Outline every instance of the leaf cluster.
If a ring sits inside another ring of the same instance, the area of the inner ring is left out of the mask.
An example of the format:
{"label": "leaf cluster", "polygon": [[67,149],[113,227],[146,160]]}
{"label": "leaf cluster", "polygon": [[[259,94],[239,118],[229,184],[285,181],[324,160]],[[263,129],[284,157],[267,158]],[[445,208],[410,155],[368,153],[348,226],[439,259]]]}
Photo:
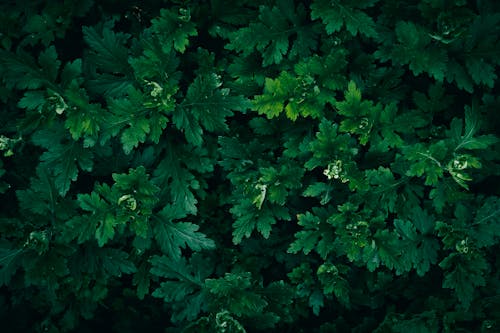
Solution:
{"label": "leaf cluster", "polygon": [[474,2],[430,0],[415,1],[339,0],[221,1],[120,2],[70,0],[60,4],[29,1],[0,3],[0,97],[2,121],[0,127],[0,315],[8,332],[89,332],[97,327],[114,332],[315,332],[496,332],[500,328],[498,251],[500,242],[500,169],[498,73],[500,62],[500,5],[492,0]]}

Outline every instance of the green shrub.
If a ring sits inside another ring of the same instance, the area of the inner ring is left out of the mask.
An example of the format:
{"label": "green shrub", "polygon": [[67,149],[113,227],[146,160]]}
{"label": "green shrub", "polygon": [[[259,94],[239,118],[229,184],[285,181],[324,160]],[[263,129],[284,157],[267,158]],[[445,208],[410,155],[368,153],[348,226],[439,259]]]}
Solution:
{"label": "green shrub", "polygon": [[61,2],[21,1],[1,3],[0,98],[2,105],[0,129],[0,314],[5,332],[243,332],[496,332],[500,330],[500,244],[500,159],[497,68],[500,63],[500,5],[497,1],[429,0],[196,1],[111,1],[74,0]]}

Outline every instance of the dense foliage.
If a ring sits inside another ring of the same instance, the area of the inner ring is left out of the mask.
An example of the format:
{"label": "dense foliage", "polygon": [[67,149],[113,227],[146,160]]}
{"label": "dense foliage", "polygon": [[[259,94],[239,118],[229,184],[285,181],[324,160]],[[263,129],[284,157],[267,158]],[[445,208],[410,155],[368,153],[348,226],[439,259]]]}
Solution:
{"label": "dense foliage", "polygon": [[500,2],[493,0],[373,0],[97,1],[90,0],[38,1],[1,1],[0,110],[0,314],[3,332],[225,332],[500,332],[500,144],[497,138],[500,125],[497,69],[500,64]]}

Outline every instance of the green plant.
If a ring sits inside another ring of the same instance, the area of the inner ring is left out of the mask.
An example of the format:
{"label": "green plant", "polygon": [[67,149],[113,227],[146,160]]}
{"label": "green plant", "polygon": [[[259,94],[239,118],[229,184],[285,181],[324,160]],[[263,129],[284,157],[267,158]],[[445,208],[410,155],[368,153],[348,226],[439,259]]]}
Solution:
{"label": "green plant", "polygon": [[3,3],[0,60],[2,119],[0,126],[0,288],[0,312],[7,332],[85,332],[100,329],[124,332],[147,330],[157,332],[496,332],[500,326],[498,251],[500,239],[500,159],[497,70],[500,61],[500,6],[496,1],[426,0],[419,1],[337,0],[291,1],[201,1],[94,2],[90,0],[53,5],[35,1]]}

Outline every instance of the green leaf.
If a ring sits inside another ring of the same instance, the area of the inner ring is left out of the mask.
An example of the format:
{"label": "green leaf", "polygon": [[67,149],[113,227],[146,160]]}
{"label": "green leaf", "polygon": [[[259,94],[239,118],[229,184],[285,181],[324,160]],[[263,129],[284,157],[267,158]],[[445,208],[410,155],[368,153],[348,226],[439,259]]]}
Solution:
{"label": "green leaf", "polygon": [[20,50],[16,54],[6,51],[0,51],[0,74],[7,86],[11,88],[15,87],[19,89],[36,89],[44,87],[57,91],[55,83],[61,62],[57,59],[58,55],[54,46],[50,46],[39,54],[38,63],[28,54]]}
{"label": "green leaf", "polygon": [[239,244],[244,237],[248,238],[256,228],[265,238],[268,238],[272,229],[272,225],[276,223],[276,221],[269,211],[265,210],[259,211],[255,211],[253,203],[249,200],[244,200],[239,204],[231,208],[230,212],[236,216],[236,221],[233,225],[233,244]]}
{"label": "green leaf", "polygon": [[77,85],[72,83],[65,92],[64,96],[66,99],[62,101],[67,104],[64,112],[66,116],[65,126],[71,133],[73,140],[77,140],[84,137],[84,147],[92,147],[98,140],[98,135],[105,120],[103,116],[103,109],[97,103],[91,103],[86,91]]}
{"label": "green leaf", "polygon": [[367,181],[371,184],[371,190],[368,195],[373,198],[373,202],[376,202],[376,205],[388,212],[394,212],[398,198],[398,188],[402,181],[396,181],[390,169],[382,167],[380,167],[376,170],[369,170],[365,171]]}
{"label": "green leaf", "polygon": [[312,308],[313,312],[316,316],[318,316],[322,307],[324,307],[324,297],[325,299],[323,292],[317,289],[318,290],[313,291],[309,297],[308,301],[308,305]]}
{"label": "green leaf", "polygon": [[46,104],[47,100],[46,92],[38,90],[34,91],[26,91],[23,96],[19,101],[17,105],[19,106],[17,107],[23,108],[29,110],[37,110],[38,112],[42,111],[44,105]]}
{"label": "green leaf", "polygon": [[160,83],[165,82],[167,87],[173,91],[171,92],[176,92],[178,88],[178,84],[181,74],[177,69],[179,65],[180,61],[176,56],[176,52],[170,49],[163,48],[158,39],[151,38],[142,41],[144,49],[143,53],[137,57],[130,57],[129,62],[133,69],[136,77],[140,80],[152,81]]}
{"label": "green leaf", "polygon": [[95,236],[100,247],[104,246],[109,241],[113,239],[115,234],[115,227],[117,223],[114,217],[110,214],[106,214],[104,218],[99,221],[96,231]]}
{"label": "green leaf", "polygon": [[354,4],[351,2],[343,0],[330,1],[326,0],[315,0],[311,5],[311,18],[314,20],[321,19],[326,26],[326,31],[329,35],[339,31],[345,26],[346,30],[352,35],[355,36],[359,33],[369,37],[377,38],[377,33],[375,29],[375,23],[373,19],[360,9],[361,9],[373,6],[378,0],[359,1]]}
{"label": "green leaf", "polygon": [[[226,45],[226,49],[242,52],[243,56],[250,56],[255,49],[262,54],[263,62],[263,66],[267,66],[281,63],[288,52],[292,56],[300,55],[304,56],[309,55],[310,49],[315,48],[316,44],[314,40],[315,32],[315,27],[309,27],[307,23],[304,5],[300,5],[295,8],[293,1],[287,0],[279,0],[274,7],[263,5],[259,7],[259,12],[258,19],[244,27],[229,34],[230,43]],[[297,36],[290,50],[290,41],[295,33]]]}
{"label": "green leaf", "polygon": [[123,130],[121,137],[121,142],[123,145],[124,153],[129,154],[133,149],[138,147],[139,143],[144,143],[147,135],[150,131],[149,121],[145,118],[141,118],[136,120],[133,125]]}
{"label": "green leaf", "polygon": [[[314,207],[311,212],[297,215],[298,224],[305,229],[295,233],[296,240],[289,245],[288,253],[297,253],[302,251],[307,255],[314,249],[324,260],[335,248],[334,240],[338,241],[341,237],[332,231],[332,226],[324,222],[330,218],[335,219],[327,208]],[[344,245],[351,245],[356,242],[353,241]],[[343,238],[341,242],[345,240]]]}
{"label": "green leaf", "polygon": [[411,146],[407,146],[403,148],[404,157],[412,163],[406,173],[407,176],[416,176],[420,177],[425,175],[425,185],[436,185],[443,176],[445,168],[441,163],[445,156],[448,150],[448,147],[443,139],[427,147],[419,143]]}
{"label": "green leaf", "polygon": [[76,181],[79,173],[79,169],[86,171],[91,171],[93,167],[93,154],[91,150],[84,148],[80,142],[76,142],[72,140],[68,142],[65,132],[57,126],[55,130],[48,130],[44,129],[38,131],[33,134],[32,139],[34,143],[47,149],[40,157],[41,165],[48,170],[50,174],[54,176],[54,183],[57,190],[62,197],[68,192],[72,181]]}
{"label": "green leaf", "polygon": [[206,279],[205,284],[210,293],[215,295],[224,308],[228,308],[233,313],[239,316],[246,315],[246,316],[261,313],[268,303],[264,298],[251,290],[252,284],[250,272],[245,272],[243,273],[226,273],[223,278],[215,279]]}
{"label": "green leaf", "polygon": [[[146,168],[143,166],[136,167],[138,168],[128,170],[128,173],[122,174],[113,173],[112,177],[115,182],[114,188],[115,187],[124,193],[133,192],[134,196],[143,201],[155,195],[160,189],[149,180],[149,174],[146,173]],[[155,201],[153,197],[153,201]]]}
{"label": "green leaf", "polygon": [[[359,136],[359,141],[362,145],[366,145],[374,132],[378,126],[373,124],[377,121],[377,116],[383,112],[380,104],[375,105],[369,100],[361,101],[361,92],[353,81],[349,81],[347,92],[346,90],[344,94],[344,101],[339,101],[334,104],[339,114],[346,117],[341,122],[339,129],[341,132],[345,132]],[[388,132],[390,125],[383,126],[382,124],[381,130],[386,140],[385,144],[395,146],[398,142],[399,137],[393,133]],[[389,106],[383,111],[394,113],[395,111]],[[391,119],[391,126],[393,123],[394,119]],[[400,124],[403,125],[405,121],[401,121]],[[382,120],[384,115],[380,115]],[[394,142],[387,141],[389,140]]]}
{"label": "green leaf", "polygon": [[148,138],[157,143],[163,131],[167,125],[168,119],[165,113],[171,110],[159,109],[155,107],[148,107],[147,102],[148,96],[132,87],[125,98],[113,99],[109,100],[109,109],[111,113],[108,117],[107,122],[103,125],[105,133],[101,139],[102,143],[106,141],[111,137],[117,136],[121,132],[120,139],[125,153],[129,154],[142,143],[146,142]]}
{"label": "green leaf", "polygon": [[329,202],[333,199],[332,193],[333,189],[332,186],[326,183],[320,182],[316,182],[312,184],[311,184],[304,190],[303,195],[303,196],[308,197],[317,197],[321,198],[320,202],[323,206]]}
{"label": "green leaf", "polygon": [[30,179],[30,187],[25,190],[17,190],[16,193],[19,203],[20,208],[24,210],[34,212],[32,213],[48,216],[52,216],[56,213],[58,193],[55,188],[54,181],[50,176],[50,175],[45,168],[40,167],[36,169],[37,176]]}
{"label": "green leaf", "polygon": [[101,252],[102,265],[102,269],[109,275],[114,276],[121,277],[122,274],[128,274],[135,273],[137,270],[135,266],[129,259],[129,253],[117,249],[107,248]]}
{"label": "green leaf", "polygon": [[85,42],[89,45],[90,49],[86,56],[87,62],[92,64],[94,71],[92,76],[87,80],[86,85],[90,92],[99,95],[118,97],[124,95],[134,84],[131,67],[128,62],[129,52],[128,42],[131,36],[125,33],[113,31],[114,21],[110,20],[96,27],[83,27],[82,30]]}
{"label": "green leaf", "polygon": [[152,267],[150,271],[153,275],[166,279],[160,283],[160,286],[153,291],[152,296],[163,299],[167,305],[171,306],[173,310],[172,317],[172,322],[179,322],[185,320],[194,320],[205,307],[206,300],[202,289],[204,280],[212,273],[213,267],[210,266],[210,262],[201,258],[193,257],[189,263],[183,257],[178,260],[174,260],[166,256],[153,256],[150,260]]}
{"label": "green leaf", "polygon": [[427,311],[421,314],[415,315],[410,319],[404,320],[393,318],[394,322],[391,327],[394,332],[403,333],[435,333],[439,332],[439,322],[434,311]]}
{"label": "green leaf", "polygon": [[[159,194],[161,202],[169,202],[183,210],[188,214],[196,214],[198,201],[194,195],[194,191],[199,189],[200,185],[192,171],[184,165],[191,160],[194,162],[188,166],[199,172],[203,172],[204,165],[192,157],[195,156],[205,155],[202,150],[187,149],[187,148],[170,143],[168,143],[164,158],[162,159],[153,173],[153,182],[161,189]],[[207,165],[213,165],[210,161]]]}
{"label": "green leaf", "polygon": [[61,81],[61,85],[64,87],[68,87],[74,80],[79,81],[81,80],[82,70],[82,59],[75,59],[75,60],[71,62],[67,62],[61,72],[60,77]]}
{"label": "green leaf", "polygon": [[[10,189],[10,185],[5,182],[1,180],[0,181],[0,194],[4,193],[9,187]],[[4,165],[2,160],[0,160],[0,179],[4,174],[5,176],[6,171],[3,167]]]}
{"label": "green leaf", "polygon": [[288,96],[287,89],[286,85],[290,85],[289,80],[291,80],[291,76],[287,72],[280,73],[280,78],[275,80],[268,78],[265,79],[264,94],[259,96],[255,96],[253,103],[255,107],[259,114],[265,114],[268,119],[276,117],[282,113],[284,109],[284,101]]}
{"label": "green leaf", "polygon": [[160,9],[160,15],[152,20],[151,31],[159,39],[160,43],[166,51],[173,48],[181,53],[184,53],[189,43],[189,37],[198,35],[195,23],[191,21],[191,17],[190,10],[185,8],[179,8],[177,13],[170,9]]}
{"label": "green leaf", "polygon": [[445,270],[445,277],[443,283],[443,288],[447,288],[454,289],[456,295],[462,306],[467,310],[474,299],[474,292],[476,287],[485,286],[486,282],[484,275],[488,268],[488,264],[484,257],[479,254],[469,254],[463,255],[459,253],[452,253],[439,264],[440,267]]}
{"label": "green leaf", "polygon": [[[348,54],[346,50],[342,48],[331,49],[325,56],[314,55],[301,60],[294,66],[294,70],[298,77],[304,80],[300,83],[310,84],[307,90],[315,90],[313,84],[317,84],[321,92],[325,91],[330,94],[329,90],[333,90],[336,91],[344,88],[347,84],[347,80],[345,74],[346,67],[348,62],[346,58]],[[323,95],[321,93],[314,98],[323,99]],[[335,100],[331,98],[327,101],[331,103]],[[314,81],[310,80],[311,77],[318,78]]]}
{"label": "green leaf", "polygon": [[205,234],[199,232],[199,226],[189,222],[173,222],[173,219],[182,218],[184,214],[179,215],[178,211],[176,212],[174,207],[170,206],[166,206],[157,216],[157,222],[154,226],[155,234],[155,238],[164,253],[175,259],[179,259],[181,255],[181,249],[188,247],[194,251],[200,251],[206,249],[215,249],[215,244],[213,240],[207,238]]}
{"label": "green leaf", "polygon": [[358,150],[354,145],[354,139],[348,134],[338,134],[338,124],[332,122],[324,118],[321,121],[318,127],[315,140],[309,143],[308,149],[313,155],[305,164],[306,169],[311,170],[320,166],[325,167],[332,162],[332,153],[333,151],[338,158],[343,157],[348,160],[352,158],[352,156],[356,155]]}
{"label": "green leaf", "polygon": [[5,286],[9,285],[12,277],[18,269],[20,265],[19,261],[21,254],[22,256],[23,249],[19,249],[13,248],[11,244],[7,241],[2,239],[0,242],[0,286]]}
{"label": "green leaf", "polygon": [[37,14],[29,16],[29,17],[23,28],[24,31],[31,35],[32,43],[36,40],[40,40],[45,46],[49,44],[54,41],[55,37],[55,32],[58,31],[55,18],[50,15],[42,14],[44,15],[35,15]]}
{"label": "green leaf", "polygon": [[[400,220],[395,220],[394,224],[398,234],[401,235],[403,242],[399,245],[403,249],[402,254],[402,259],[405,263],[405,269],[408,270],[412,267],[416,269],[418,275],[422,276],[429,271],[431,265],[436,263],[438,256],[439,244],[436,239],[422,236],[422,223],[426,223],[429,217],[424,217],[423,212],[419,211],[419,209],[414,209],[413,214],[414,218],[412,222]],[[429,229],[425,231],[430,231],[432,227],[432,224]]]}
{"label": "green leaf", "polygon": [[500,198],[496,197],[488,197],[476,213],[472,225],[472,231],[470,237],[477,241],[475,243],[479,248],[492,246],[497,243],[500,236]]}
{"label": "green leaf", "polygon": [[203,130],[199,123],[193,114],[184,111],[179,107],[173,114],[172,119],[173,123],[183,132],[188,142],[196,146],[200,146],[203,142]]}
{"label": "green leaf", "polygon": [[342,265],[336,266],[330,263],[325,263],[320,265],[317,271],[318,278],[323,286],[323,291],[326,295],[330,294],[334,294],[341,304],[350,309],[350,289],[347,280],[342,276],[346,273],[347,267]]}
{"label": "green leaf", "polygon": [[300,188],[302,184],[300,181],[304,172],[302,169],[291,163],[284,163],[278,168],[273,167],[261,168],[260,171],[261,176],[259,180],[260,184],[256,187],[260,190],[259,196],[264,192],[261,202],[259,204],[259,210],[265,197],[271,203],[277,204],[281,206],[285,205],[287,199],[294,189]]}
{"label": "green leaf", "polygon": [[[381,110],[378,122],[373,129],[375,131],[380,130],[380,136],[374,135],[372,137],[370,150],[375,151],[387,152],[390,148],[403,146],[404,142],[400,135],[404,133],[412,131],[412,126],[414,123],[412,117],[408,117],[408,114],[397,115],[398,110],[395,103],[391,103]],[[398,121],[395,121],[396,117]]]}
{"label": "green leaf", "polygon": [[237,220],[233,223],[233,243],[237,244],[241,243],[242,239],[250,237],[255,228],[265,239],[269,238],[273,226],[279,219],[289,219],[288,210],[283,207],[277,207],[261,209],[259,210],[250,199],[243,199],[241,202],[233,206],[230,211]]}
{"label": "green leaf", "polygon": [[452,205],[465,197],[465,193],[458,190],[453,179],[443,179],[442,181],[438,182],[430,192],[429,197],[432,201],[433,205],[438,213],[442,213],[444,208],[447,206]]}
{"label": "green leaf", "polygon": [[374,238],[378,256],[380,257],[380,261],[387,267],[390,269],[395,269],[397,274],[399,275],[409,270],[412,264],[406,261],[402,258],[403,249],[398,239],[397,234],[393,233],[386,229],[376,231]]}
{"label": "green leaf", "polygon": [[177,128],[184,132],[187,141],[196,146],[201,145],[202,141],[203,127],[206,131],[218,133],[227,131],[228,127],[226,123],[226,118],[232,116],[234,111],[245,111],[249,106],[247,100],[241,96],[229,96],[230,90],[226,88],[219,88],[222,86],[221,77],[213,73],[198,75],[189,87],[184,101],[175,109],[172,119]]}
{"label": "green leaf", "polygon": [[150,281],[151,283],[149,271],[150,267],[148,263],[144,261],[139,267],[134,275],[133,280],[133,284],[137,286],[137,297],[141,300],[143,300],[145,296],[149,294],[150,290]]}
{"label": "green leaf", "polygon": [[297,218],[298,218],[298,224],[308,229],[297,232],[295,235],[296,239],[290,246],[288,250],[289,253],[297,253],[302,250],[306,255],[310,253],[313,249],[315,249],[319,240],[323,236],[319,230],[320,218],[308,212],[304,214],[299,214]]}
{"label": "green leaf", "polygon": [[427,96],[425,93],[415,92],[413,94],[413,100],[419,109],[420,110],[426,113],[434,113],[441,112],[445,110],[450,106],[453,101],[453,96],[446,94],[446,91],[442,84],[436,83],[429,87]]}
{"label": "green leaf", "polygon": [[[331,103],[333,99],[325,89],[324,93],[319,86],[320,82],[316,81],[316,79],[307,72],[302,75],[294,76],[287,72],[281,72],[279,76],[275,80],[266,77],[263,94],[254,96],[253,105],[259,114],[265,114],[268,119],[276,117],[285,111],[287,117],[295,122],[299,116],[307,117],[318,118],[323,114],[324,107],[327,102]],[[297,69],[299,72],[305,68]],[[322,67],[322,71],[326,70]]]}
{"label": "green leaf", "polygon": [[473,103],[472,107],[465,106],[465,127],[463,135],[462,132],[462,122],[455,117],[451,124],[451,135],[455,145],[455,151],[462,149],[485,149],[498,142],[498,138],[493,135],[486,135],[474,136],[480,129],[481,124],[479,112]]}
{"label": "green leaf", "polygon": [[375,55],[383,60],[391,59],[394,64],[408,64],[411,71],[416,75],[426,72],[440,82],[444,79],[447,67],[448,58],[446,52],[431,42],[430,37],[424,28],[411,22],[399,21],[396,25],[395,31],[397,40],[397,43],[386,45],[391,48],[387,50],[383,48],[375,52]]}
{"label": "green leaf", "polygon": [[88,44],[91,50],[88,56],[91,63],[102,71],[110,73],[120,73],[125,74],[130,71],[130,67],[128,63],[128,59],[129,49],[125,46],[130,38],[130,35],[122,32],[115,33],[112,29],[114,23],[112,21],[104,24],[101,29],[94,27],[90,27],[86,26],[82,27],[84,41]]}
{"label": "green leaf", "polygon": [[471,76],[475,84],[484,84],[492,89],[494,85],[497,78],[495,66],[488,63],[483,60],[485,59],[470,58],[466,58],[465,65]]}
{"label": "green leaf", "polygon": [[474,91],[473,80],[471,76],[465,69],[465,68],[456,61],[454,59],[450,59],[447,66],[447,81],[450,82],[454,81],[459,89],[463,89],[467,92],[471,93]]}
{"label": "green leaf", "polygon": [[413,207],[411,214],[411,220],[413,224],[419,232],[423,235],[429,234],[434,230],[435,224],[435,218],[431,215],[428,214],[426,210],[419,207]]}
{"label": "green leaf", "polygon": [[82,244],[90,240],[96,240],[96,232],[98,221],[96,221],[94,216],[85,216],[77,215],[70,219],[66,223],[67,227],[62,232],[61,239],[69,243],[76,239],[78,244]]}

